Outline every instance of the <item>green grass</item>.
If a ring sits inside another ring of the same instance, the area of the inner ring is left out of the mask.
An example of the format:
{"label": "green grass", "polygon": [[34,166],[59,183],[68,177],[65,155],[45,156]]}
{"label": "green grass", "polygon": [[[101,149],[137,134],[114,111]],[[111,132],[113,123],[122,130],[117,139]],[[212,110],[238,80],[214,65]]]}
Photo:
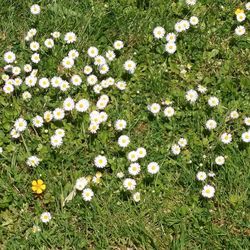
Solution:
{"label": "green grass", "polygon": [[[250,57],[249,14],[244,24],[247,30],[246,35],[237,38],[233,33],[237,25],[234,10],[242,5],[239,1],[219,0],[200,0],[194,7],[188,8],[182,1],[142,0],[135,1],[129,0],[92,0],[35,1],[42,6],[42,12],[38,17],[30,15],[29,8],[34,1],[2,0],[0,11],[0,57],[10,48],[17,54],[21,64],[26,63],[31,53],[23,38],[30,28],[35,27],[38,31],[37,40],[41,43],[54,31],[59,31],[63,34],[72,30],[79,36],[76,45],[56,46],[52,56],[44,52],[39,67],[39,76],[51,77],[57,73],[57,66],[70,48],[75,48],[82,53],[73,72],[78,72],[90,61],[84,53],[91,45],[98,47],[102,53],[117,39],[124,40],[125,47],[117,61],[112,65],[110,75],[117,80],[123,77],[122,62],[131,58],[137,62],[136,73],[128,80],[128,88],[124,93],[112,88],[105,91],[111,97],[111,103],[106,110],[112,123],[121,117],[129,123],[126,132],[132,139],[128,151],[140,146],[147,148],[148,155],[141,163],[144,173],[137,178],[138,188],[141,193],[141,200],[137,205],[129,194],[123,191],[122,182],[115,176],[118,171],[126,172],[128,165],[125,155],[117,146],[118,133],[112,128],[104,124],[96,136],[90,136],[87,130],[88,124],[87,117],[72,116],[64,120],[62,124],[51,123],[38,130],[38,135],[30,127],[19,141],[13,141],[9,134],[14,122],[21,114],[28,119],[47,110],[57,108],[67,96],[84,95],[94,103],[98,97],[83,84],[80,90],[71,89],[69,93],[58,94],[52,91],[31,89],[33,99],[26,104],[21,97],[22,89],[15,91],[13,95],[7,95],[1,92],[0,101],[0,145],[4,151],[0,159],[0,249],[125,249],[129,248],[136,249],[249,249],[250,242],[249,205],[249,174],[250,150],[249,145],[242,143],[240,136],[246,129],[243,124],[243,118],[250,115]],[[109,161],[109,166],[104,172],[101,184],[94,189],[96,195],[90,203],[84,202],[79,194],[63,207],[63,201],[72,189],[77,178],[86,175],[94,175],[93,158],[103,150]],[[170,33],[176,21],[196,14],[201,21],[198,26],[181,35],[177,42],[177,52],[170,56],[163,52],[163,43],[153,40],[152,29],[160,24]],[[203,199],[199,193],[203,185],[194,179],[198,170],[215,171],[216,177],[211,181],[216,188],[215,198],[209,200]],[[161,115],[154,117],[147,111],[147,105],[154,102],[160,103],[167,98],[173,100],[176,114],[170,121]],[[201,84],[208,88],[208,93],[200,97],[195,105],[187,105],[184,92]],[[66,136],[63,146],[56,150],[51,149],[49,138],[55,129],[61,126],[65,128]],[[169,149],[182,135],[189,140],[188,148],[177,157],[173,157]],[[47,191],[37,199],[31,190],[31,181],[40,177],[47,183]],[[44,159],[36,169],[28,168],[25,163],[28,155],[23,142],[27,145],[29,151]],[[156,161],[161,165],[160,173],[154,178],[149,177],[145,170],[149,161]],[[223,131],[231,131],[234,143],[222,146],[218,139]],[[218,128],[210,134],[203,126],[210,117],[218,120]],[[213,94],[222,101],[218,108],[208,109],[207,100]],[[42,211],[50,211],[53,218],[47,225],[41,223],[39,218]],[[238,109],[241,117],[234,121],[224,122],[230,111]],[[214,160],[217,155],[227,155],[226,164],[221,167],[215,166]],[[31,227],[35,224],[41,226],[41,232],[34,234]],[[185,75],[180,73],[180,69],[190,64],[191,68]],[[0,65],[5,66],[2,59]]]}

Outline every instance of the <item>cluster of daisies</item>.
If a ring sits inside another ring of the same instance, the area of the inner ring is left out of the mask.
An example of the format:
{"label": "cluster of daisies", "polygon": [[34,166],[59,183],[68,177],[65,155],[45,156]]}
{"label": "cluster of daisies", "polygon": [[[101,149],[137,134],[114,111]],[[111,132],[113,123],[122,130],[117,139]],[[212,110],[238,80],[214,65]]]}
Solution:
{"label": "cluster of daisies", "polygon": [[[209,184],[209,182],[204,185],[202,190],[201,192],[202,196],[206,198],[210,198],[214,197],[215,192],[215,188],[214,186]],[[204,183],[209,179],[207,178],[211,178],[215,177],[215,173],[211,171],[207,173],[204,171],[199,171],[196,176],[197,180],[203,183]],[[227,156],[217,156],[215,159],[215,163],[217,166],[221,166],[224,165],[225,161],[225,158],[226,160]],[[200,166],[203,166],[203,164],[200,164]],[[203,157],[206,158],[205,154]]]}
{"label": "cluster of daisies", "polygon": [[[38,90],[45,90],[56,89],[60,91],[69,93],[71,88],[80,90],[81,84],[86,84],[87,88],[93,90],[98,96],[98,100],[93,104],[88,100],[77,95],[75,97],[69,95],[62,101],[59,95],[59,99],[62,103],[53,110],[47,110],[43,113],[35,116],[29,120],[21,116],[14,121],[13,127],[10,132],[11,137],[14,139],[21,137],[23,143],[25,144],[24,131],[31,127],[39,134],[42,127],[50,122],[61,121],[67,117],[71,112],[76,111],[80,113],[87,112],[89,115],[89,125],[88,129],[89,133],[96,134],[100,128],[102,123],[107,121],[108,115],[104,110],[110,102],[109,96],[101,92],[114,85],[118,90],[125,90],[127,86],[126,82],[120,79],[116,80],[112,76],[105,77],[106,74],[110,73],[111,63],[121,55],[121,51],[124,47],[124,42],[120,40],[116,40],[111,47],[102,54],[97,47],[91,46],[84,53],[89,59],[89,64],[83,66],[81,71],[77,73],[78,64],[77,60],[81,54],[76,49],[72,48],[77,41],[77,35],[71,31],[63,35],[58,31],[51,33],[49,37],[39,41],[36,28],[32,28],[25,34],[24,41],[26,42],[30,55],[29,62],[21,62],[13,51],[8,51],[3,55],[5,61],[4,72],[1,77],[4,83],[3,88],[3,92],[8,95],[12,93],[17,89],[24,101],[29,102]],[[71,48],[67,53],[58,63],[63,76],[55,75],[49,78],[41,74],[39,67],[42,57],[43,51],[49,51],[53,54],[55,46],[63,46],[66,48]],[[100,183],[102,172],[97,172],[95,176],[82,177],[77,180],[73,190],[75,194],[77,190],[82,192],[82,196],[85,201],[90,201],[94,195],[91,185]],[[62,146],[66,132],[63,127],[55,130],[50,138],[50,143],[53,149]],[[40,196],[45,190],[46,186],[41,179],[32,181],[32,192]],[[33,155],[29,152],[27,145],[25,145],[27,152],[32,156],[27,157],[26,164],[30,167],[38,167],[42,160],[39,156]],[[136,67],[136,63],[130,59],[123,62],[123,69],[128,74],[134,74]],[[136,159],[143,158],[147,151],[143,148],[138,148],[137,150],[129,153],[128,156],[133,162]],[[108,163],[107,158],[102,155],[97,155],[94,160],[94,164],[98,169],[106,167]],[[114,126],[117,131],[125,129],[127,124],[125,120],[116,120]],[[37,3],[30,7],[31,14],[38,15],[41,13],[41,8]],[[47,224],[51,219],[51,214],[45,211],[40,217],[41,221]],[[124,140],[129,138],[119,138],[120,145],[124,145]],[[39,230],[39,227],[35,225],[34,230]],[[130,172],[131,172],[136,170],[131,167]],[[43,132],[48,133],[48,128]],[[134,194],[133,197],[140,197]],[[1,154],[3,150],[1,147]]]}
{"label": "cluster of daisies", "polygon": [[[240,9],[238,8],[235,12],[236,18],[239,23],[243,23],[246,20],[247,16],[245,13],[244,9]],[[246,30],[244,26],[242,25],[238,25],[235,29],[235,34],[239,36],[241,36],[245,34],[246,32]],[[247,2],[245,5],[246,10],[249,11],[250,11],[250,2]]]}
{"label": "cluster of daisies", "polygon": [[[185,97],[186,101],[193,105],[196,103],[200,95],[207,93],[207,88],[201,85],[197,85],[197,89],[190,89],[185,93]],[[181,149],[185,148],[188,142],[186,138],[180,138],[177,143],[173,144],[171,147],[171,151],[173,155],[178,155],[181,153]],[[232,142],[233,136],[229,129],[228,129],[220,134],[219,139],[223,144],[229,144]],[[207,96],[206,99],[208,107],[215,110],[220,104],[219,98],[215,96]],[[203,196],[207,198],[211,198],[214,196],[215,190],[214,186],[207,184],[203,187],[202,193]],[[171,106],[173,102],[168,99],[161,104],[168,106],[164,110],[164,114],[166,117],[170,117],[174,115],[175,111]],[[215,130],[217,127],[217,122],[211,118],[206,121],[204,125],[205,129],[209,131]],[[157,103],[154,103],[147,106],[147,108],[153,115],[157,115],[161,109],[161,105]],[[231,121],[239,119],[240,113],[236,110],[232,110],[226,117],[224,122]],[[203,171],[199,171],[197,175],[197,179],[203,182],[209,177],[214,177],[215,175],[212,171],[207,174]],[[241,140],[245,143],[250,143],[250,129],[248,128],[242,132],[241,136]],[[216,165],[220,166],[224,165],[226,157],[224,156],[218,156],[215,160]],[[245,116],[243,119],[243,123],[246,127],[250,127],[250,117]],[[125,138],[125,140],[128,144],[128,139]]]}
{"label": "cluster of daisies", "polygon": [[[127,152],[127,159],[129,162],[128,173],[129,177],[125,179],[125,174],[122,172],[118,172],[116,176],[123,180],[123,186],[127,191],[132,192],[132,197],[136,202],[140,201],[140,192],[136,192],[134,191],[136,187],[137,183],[135,177],[139,175],[142,169],[139,160],[144,158],[145,156],[146,158],[147,153],[146,149],[142,147],[140,147],[135,150],[134,150]],[[108,160],[106,156],[102,155],[97,155],[94,160],[94,164],[96,168],[101,169],[105,168],[108,164]],[[125,149],[130,144],[130,140],[129,136],[125,135],[120,135],[117,142],[119,146],[123,149]],[[152,162],[147,165],[147,171],[148,173],[153,175],[158,173],[160,168],[157,162]],[[120,132],[126,128],[127,122],[121,119],[116,121],[114,125],[116,130]]]}
{"label": "cluster of daisies", "polygon": [[[173,116],[174,116],[175,112],[175,109],[171,106],[173,102],[169,100],[166,100],[161,104],[165,106],[164,111],[163,109],[164,116],[169,118]],[[157,115],[161,110],[161,105],[157,103],[152,103],[147,106],[147,108],[153,115]]]}
{"label": "cluster of daisies", "polygon": [[[198,85],[198,91],[197,93],[197,91],[193,89],[188,90],[185,95],[186,100],[190,103],[193,104],[197,101],[199,97],[198,93],[199,91],[202,95],[203,94],[208,90],[206,88],[200,85]],[[210,96],[207,101],[208,106],[211,108],[216,108],[220,103],[220,101],[218,97],[214,96]],[[220,136],[221,143],[228,144],[232,142],[232,134],[225,131]],[[210,119],[206,121],[205,125],[206,129],[211,131],[212,130],[216,129],[217,125],[217,123],[214,119]],[[239,118],[240,116],[239,112],[237,110],[233,110],[226,119],[229,120],[235,120]],[[244,132],[243,132],[241,136],[243,142],[249,142],[249,130]],[[244,124],[248,126],[249,122],[249,117],[244,117]]]}
{"label": "cluster of daisies", "polygon": [[[203,93],[204,93],[208,90],[206,88],[200,85],[199,84],[198,88],[198,92],[197,91],[193,89],[187,91],[185,96],[187,101],[192,104],[196,102],[199,96],[197,92]],[[211,198],[214,196],[215,190],[214,186],[208,184],[204,186],[202,191],[202,195],[207,198]],[[224,144],[228,144],[232,142],[232,135],[229,131],[225,131],[221,133],[220,137],[220,141]],[[210,96],[207,101],[208,106],[211,108],[216,108],[220,103],[220,99],[215,96]],[[216,129],[217,125],[217,122],[213,119],[208,119],[205,124],[205,128],[209,131]],[[202,182],[206,180],[208,176],[210,177],[214,177],[214,173],[210,173],[207,175],[204,171],[200,171],[197,175],[197,179]],[[234,110],[230,112],[230,113],[226,118],[225,122],[229,120],[235,120],[239,118],[240,116],[239,112],[236,110]],[[248,131],[243,132],[241,136],[242,141],[246,143],[250,143],[250,131],[248,128]],[[220,166],[224,165],[226,156],[219,156],[215,158],[215,163]],[[249,117],[244,117],[243,123],[247,126],[249,126],[250,125],[249,121]]]}
{"label": "cluster of daisies", "polygon": [[[165,38],[166,42],[165,47],[165,51],[170,54],[174,54],[176,52],[177,48],[176,42],[178,35],[179,34],[186,31],[190,28],[190,24],[192,26],[196,26],[199,22],[199,20],[197,16],[193,16],[188,20],[184,19],[179,21],[175,23],[174,28],[174,29],[176,33],[172,32],[166,34],[166,32],[164,28],[160,26],[155,27],[153,31],[154,38],[159,40]],[[197,2],[193,0],[188,0],[185,2],[189,5],[193,5]]]}

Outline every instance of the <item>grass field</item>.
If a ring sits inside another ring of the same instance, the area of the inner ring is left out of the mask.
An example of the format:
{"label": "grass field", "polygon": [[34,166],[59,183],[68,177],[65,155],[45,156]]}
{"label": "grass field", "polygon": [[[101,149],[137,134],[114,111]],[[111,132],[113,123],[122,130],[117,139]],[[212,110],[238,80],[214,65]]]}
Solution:
{"label": "grass field", "polygon": [[[1,87],[0,102],[0,146],[3,150],[0,159],[0,249],[153,249],[197,250],[202,249],[250,249],[249,181],[250,153],[249,143],[243,142],[240,135],[249,130],[243,119],[250,116],[250,11],[244,10],[248,18],[242,23],[237,22],[235,12],[237,8],[245,9],[245,2],[228,0],[198,0],[194,6],[188,6],[185,1],[151,0],[52,0],[30,1],[1,0],[0,17],[0,58],[1,74],[4,74],[4,53],[11,50],[17,55],[17,65],[22,68],[25,63],[30,63],[31,50],[24,38],[30,28],[37,28],[37,33],[34,39],[42,45],[52,32],[59,31],[62,38],[55,40],[55,46],[51,51],[43,47],[39,50],[41,61],[32,67],[38,69],[38,78],[45,77],[51,78],[56,75],[69,79],[72,74],[82,75],[83,83],[78,88],[72,87],[66,92],[57,91],[53,88],[43,89],[39,87],[28,88],[24,83],[9,94],[3,93],[4,80],[0,80]],[[86,113],[79,115],[74,111],[68,112],[63,120],[44,124],[41,128],[34,128],[31,121],[34,116],[59,107],[67,97],[88,99],[93,107],[99,97],[86,82],[86,77],[83,73],[84,66],[92,62],[87,53],[89,46],[96,46],[101,54],[112,48],[114,40],[123,40],[124,48],[116,53],[118,58],[112,62],[107,77],[127,81],[127,90],[121,91],[114,87],[104,89],[102,93],[109,96],[110,102],[105,110],[109,118],[94,135],[88,132],[89,118]],[[92,162],[98,154],[106,155],[109,164],[102,170],[101,184],[90,184],[95,196],[90,202],[84,201],[79,191],[71,201],[64,204],[65,199],[73,189],[77,178],[84,176],[95,176],[97,169]],[[157,26],[163,26],[167,33],[173,32],[175,22],[197,15],[199,23],[179,35],[177,41],[177,51],[173,54],[164,53],[164,41],[155,39],[152,30]],[[144,147],[147,151],[146,157],[140,160],[141,172],[138,176],[132,177],[128,174],[129,162],[125,154],[139,147]],[[122,180],[116,176],[120,172],[137,181],[136,191],[140,192],[141,198],[139,202],[134,201],[130,192],[124,189]],[[15,140],[9,135],[14,123],[20,116],[28,121],[28,128]],[[66,70],[59,65],[70,49],[76,49],[80,54],[73,68]],[[198,84],[207,87],[207,92],[199,95],[198,100],[191,105],[185,98],[186,91],[197,88]],[[50,138],[57,128],[64,128],[66,133],[61,147],[54,149],[50,144]],[[47,189],[40,195],[33,194],[31,187],[32,180],[43,179]],[[188,144],[178,156],[173,155],[171,148],[182,136],[188,140]],[[215,187],[215,196],[209,200],[201,196],[201,191],[205,182]],[[163,112],[166,105],[161,105],[166,99],[171,100],[176,114],[170,118],[164,117]],[[195,178],[198,171],[215,172],[215,178],[207,178],[203,184]],[[123,63],[130,59],[136,62],[135,74],[125,74]],[[117,139],[122,133],[130,137],[130,145],[124,149],[118,146]],[[25,160],[32,155],[37,155],[41,160],[38,167],[28,167]],[[127,128],[120,133],[115,130],[113,124],[119,118],[127,121]],[[64,33],[75,32],[78,40],[73,44],[66,44],[63,40]],[[157,162],[161,170],[155,175],[150,175],[147,171],[148,162]],[[159,103],[162,107],[160,114],[154,115],[146,108],[153,103]],[[223,132],[232,133],[232,143],[223,144],[219,138]],[[212,131],[206,130],[205,125],[208,119],[217,120],[217,128]],[[209,96],[216,96],[221,101],[217,107],[208,107]],[[37,15],[30,14],[30,6],[37,2],[41,7],[41,13]],[[47,223],[41,223],[40,216],[45,211],[51,212],[52,219]],[[242,36],[235,35],[235,27],[243,24],[247,32]],[[215,164],[216,156],[225,156],[225,164],[221,166]],[[29,101],[23,100],[22,93],[27,90],[33,95]],[[229,119],[230,112],[236,110],[240,114],[238,119]],[[34,232],[34,225],[39,226],[41,231]],[[26,75],[22,72],[20,76],[23,80]]]}

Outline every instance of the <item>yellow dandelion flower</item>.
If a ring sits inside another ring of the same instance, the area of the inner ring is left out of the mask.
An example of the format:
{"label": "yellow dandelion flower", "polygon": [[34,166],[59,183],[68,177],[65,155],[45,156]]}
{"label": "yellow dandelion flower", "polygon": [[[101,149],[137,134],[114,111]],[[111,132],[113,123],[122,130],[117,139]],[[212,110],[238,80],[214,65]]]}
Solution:
{"label": "yellow dandelion flower", "polygon": [[32,191],[37,194],[41,194],[46,188],[46,186],[42,180],[39,179],[37,180],[32,181]]}
{"label": "yellow dandelion flower", "polygon": [[244,10],[242,9],[238,9],[240,8],[236,9],[235,14],[236,15],[241,14],[239,13],[244,13]]}

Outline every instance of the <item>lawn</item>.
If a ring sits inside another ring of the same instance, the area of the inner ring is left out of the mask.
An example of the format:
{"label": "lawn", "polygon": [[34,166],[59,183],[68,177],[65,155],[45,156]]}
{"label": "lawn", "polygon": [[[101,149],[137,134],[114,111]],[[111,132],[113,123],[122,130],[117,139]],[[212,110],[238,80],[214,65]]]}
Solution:
{"label": "lawn", "polygon": [[[244,1],[220,0],[199,0],[193,5],[188,5],[185,0],[42,0],[38,1],[24,0],[1,0],[0,17],[0,170],[0,249],[131,249],[174,249],[178,250],[211,249],[250,249],[249,177],[250,155],[249,138],[250,132],[250,13]],[[108,62],[109,71],[100,73],[104,68],[94,65],[95,59],[91,57],[89,47],[96,47],[103,57],[108,50],[114,51],[116,57]],[[177,50],[170,53],[165,51],[166,35],[171,32],[178,33],[176,42]],[[175,32],[175,24],[184,19],[189,21],[192,16],[198,17],[198,23],[190,26],[186,31]],[[66,116],[45,120],[44,111],[52,111],[62,107]],[[90,65],[98,80],[98,84],[92,82],[84,70],[85,65]],[[56,76],[61,77],[66,85],[65,89],[52,86],[51,79]],[[13,127],[18,131],[16,122],[20,117],[27,121],[27,127],[13,135]],[[69,108],[80,100],[88,100],[89,110],[80,111],[80,105]],[[166,32],[161,40],[152,33],[156,27],[163,27]],[[8,64],[4,58],[9,50],[16,54],[16,60]],[[32,74],[38,78],[35,86],[27,86],[27,77]],[[64,39],[67,32],[76,33],[76,41],[68,42]],[[121,131],[114,125],[118,119],[126,121],[126,127]],[[146,148],[146,156],[132,156],[139,147]],[[41,8],[40,14],[32,14],[30,8],[36,2]],[[78,58],[68,59],[69,50],[76,50],[79,54]],[[83,81],[79,85],[71,80],[72,75],[79,75]],[[84,187],[85,193],[75,182],[80,179],[88,182]],[[237,35],[235,29],[239,26],[245,26],[245,34]],[[21,72],[14,74],[7,64],[20,67]],[[242,23],[237,18],[242,9],[247,16]],[[113,47],[114,41],[123,41],[123,49]],[[43,43],[50,37],[55,45],[50,48]],[[33,40],[41,45],[38,50],[30,48]],[[41,60],[37,63],[31,57],[35,53],[39,53]],[[206,122],[211,119],[217,123],[212,130]],[[26,37],[31,28],[37,29],[36,35]],[[41,179],[45,185],[37,188],[34,182]],[[215,189],[204,195],[204,186]],[[101,102],[108,96],[109,101],[100,109]],[[8,81],[14,91],[6,93]],[[49,212],[50,218],[40,217],[45,212]],[[55,38],[53,32],[60,32],[60,38]],[[104,119],[96,125],[92,119]],[[104,113],[102,118],[97,114],[96,109]],[[30,72],[26,63],[31,65],[34,71]],[[106,79],[110,80],[110,85],[99,89],[107,83]],[[117,139],[125,134],[125,142]],[[57,135],[62,128],[64,137]],[[44,84],[38,79],[46,78]],[[18,77],[22,84],[14,81]],[[133,172],[131,165],[138,168]],[[100,162],[97,156],[104,156]]]}

